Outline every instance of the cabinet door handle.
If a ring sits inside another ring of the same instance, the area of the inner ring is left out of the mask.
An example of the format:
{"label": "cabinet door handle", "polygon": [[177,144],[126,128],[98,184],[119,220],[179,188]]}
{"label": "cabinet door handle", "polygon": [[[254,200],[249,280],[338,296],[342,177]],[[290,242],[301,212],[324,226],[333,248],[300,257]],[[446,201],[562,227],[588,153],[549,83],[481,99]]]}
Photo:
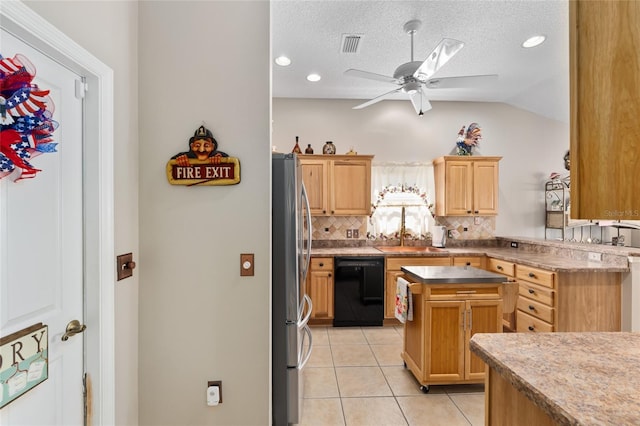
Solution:
{"label": "cabinet door handle", "polygon": [[532,272],[531,272],[527,275],[531,278],[535,278],[537,276]]}
{"label": "cabinet door handle", "polygon": [[535,330],[533,326],[528,326],[528,328],[530,331],[534,331]]}
{"label": "cabinet door handle", "polygon": [[466,262],[466,265],[469,266],[471,265],[471,262]]}
{"label": "cabinet door handle", "polygon": [[469,330],[472,330],[472,319],[473,313],[470,309],[469,311]]}
{"label": "cabinet door handle", "polygon": [[326,214],[326,210],[323,210],[322,213],[325,214]]}
{"label": "cabinet door handle", "polygon": [[532,289],[528,289],[528,291],[530,294],[534,294],[535,292],[536,291]]}
{"label": "cabinet door handle", "polygon": [[532,305],[528,305],[530,306],[528,308],[532,311],[536,310],[534,309],[536,308]]}
{"label": "cabinet door handle", "polygon": [[331,212],[331,214],[334,214],[335,213],[333,209]]}
{"label": "cabinet door handle", "polygon": [[467,210],[467,213],[471,213],[471,210]]}
{"label": "cabinet door handle", "polygon": [[328,277],[332,277],[332,274],[330,273],[329,272]]}
{"label": "cabinet door handle", "polygon": [[462,320],[461,325],[463,330],[467,329],[466,328],[466,310],[460,315],[462,316]]}
{"label": "cabinet door handle", "polygon": [[475,214],[478,214],[480,212],[477,210],[475,210]]}

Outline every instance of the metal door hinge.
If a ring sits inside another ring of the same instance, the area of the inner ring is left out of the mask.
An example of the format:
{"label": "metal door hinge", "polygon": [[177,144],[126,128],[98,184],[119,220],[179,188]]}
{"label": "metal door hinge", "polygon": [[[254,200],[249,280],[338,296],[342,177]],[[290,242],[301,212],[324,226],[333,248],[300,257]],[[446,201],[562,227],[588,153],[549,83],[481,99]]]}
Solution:
{"label": "metal door hinge", "polygon": [[75,97],[78,99],[84,99],[85,95],[85,94],[88,90],[88,84],[83,80],[76,80],[75,83]]}

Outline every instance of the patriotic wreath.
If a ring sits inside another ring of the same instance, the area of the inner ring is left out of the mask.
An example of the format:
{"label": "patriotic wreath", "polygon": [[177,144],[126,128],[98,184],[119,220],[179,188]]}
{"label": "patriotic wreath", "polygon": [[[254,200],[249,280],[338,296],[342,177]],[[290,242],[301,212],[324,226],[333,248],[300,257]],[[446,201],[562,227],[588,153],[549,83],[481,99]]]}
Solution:
{"label": "patriotic wreath", "polygon": [[42,90],[33,81],[36,74],[36,69],[27,58],[17,53],[13,58],[5,58],[0,53],[0,179],[10,175],[14,176],[14,181],[35,177],[41,170],[32,166],[30,160],[43,153],[56,152],[57,143],[53,143],[52,133],[57,129],[58,123],[52,119],[54,109],[54,105],[49,95],[50,90]]}

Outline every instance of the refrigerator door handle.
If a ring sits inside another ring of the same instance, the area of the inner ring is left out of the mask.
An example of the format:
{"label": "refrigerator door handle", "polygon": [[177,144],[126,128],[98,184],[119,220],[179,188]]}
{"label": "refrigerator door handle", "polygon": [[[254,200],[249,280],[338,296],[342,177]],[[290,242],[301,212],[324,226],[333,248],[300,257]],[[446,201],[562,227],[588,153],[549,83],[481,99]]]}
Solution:
{"label": "refrigerator door handle", "polygon": [[[307,347],[307,352],[303,357],[303,355],[301,350],[298,366],[298,370],[302,370],[308,361],[311,355],[312,351],[312,333],[309,326],[305,325],[303,330],[306,336],[308,336],[309,342],[308,346]],[[303,347],[305,346],[304,343],[304,337],[303,340]]]}
{"label": "refrigerator door handle", "polygon": [[301,329],[305,327],[307,327],[308,322],[312,313],[313,306],[312,305],[312,301],[306,293],[303,298],[303,304],[300,313],[301,317],[304,312],[304,306],[308,304],[308,310],[304,319],[300,319],[298,322],[298,328]]}
{"label": "refrigerator door handle", "polygon": [[305,263],[303,272],[304,292],[306,295],[306,280],[310,265],[311,254],[312,232],[310,206],[305,186],[303,181],[302,186],[302,197],[304,201],[306,214],[307,226],[307,239],[308,245],[305,258]]}

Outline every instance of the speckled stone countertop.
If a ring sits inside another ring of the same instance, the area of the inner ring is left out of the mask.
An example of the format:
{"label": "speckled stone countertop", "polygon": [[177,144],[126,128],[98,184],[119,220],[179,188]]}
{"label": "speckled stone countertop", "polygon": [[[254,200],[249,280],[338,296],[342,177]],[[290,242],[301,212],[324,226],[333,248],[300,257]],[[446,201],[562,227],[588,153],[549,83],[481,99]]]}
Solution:
{"label": "speckled stone countertop", "polygon": [[565,333],[517,333],[475,334],[471,340],[471,350],[519,391],[545,412],[557,423],[563,425],[640,425],[640,395],[637,384],[637,374],[640,370],[640,333],[612,332]]}
{"label": "speckled stone countertop", "polygon": [[419,252],[397,253],[384,253],[372,246],[355,247],[312,248],[312,256],[371,256],[438,257],[461,256],[480,256],[484,255],[508,261],[558,272],[576,272],[580,271],[603,272],[629,272],[628,264],[625,256],[615,256],[612,261],[592,262],[585,259],[575,258],[557,253],[545,253],[522,248],[492,247],[446,247],[443,252]]}

